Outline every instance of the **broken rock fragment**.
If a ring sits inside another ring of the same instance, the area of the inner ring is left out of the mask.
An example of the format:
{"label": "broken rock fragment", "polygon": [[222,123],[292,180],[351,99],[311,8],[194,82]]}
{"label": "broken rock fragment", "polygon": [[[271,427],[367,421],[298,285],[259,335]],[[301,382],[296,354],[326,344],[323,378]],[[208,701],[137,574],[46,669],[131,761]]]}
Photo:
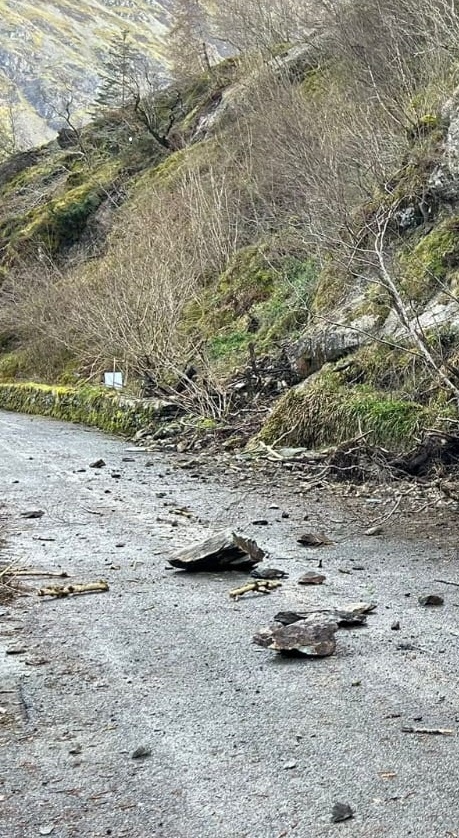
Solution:
{"label": "broken rock fragment", "polygon": [[353,818],[354,814],[352,808],[347,804],[337,803],[333,806],[331,819],[332,823],[337,823],[345,821]]}
{"label": "broken rock fragment", "polygon": [[274,616],[274,621],[285,626],[302,620],[314,621],[325,620],[336,622],[340,628],[346,628],[361,625],[365,625],[367,620],[367,614],[372,611],[376,607],[375,603],[356,603],[342,608],[312,608],[306,611],[297,612],[295,611],[287,611],[279,612]]}
{"label": "broken rock fragment", "polygon": [[427,594],[429,595],[420,596],[418,599],[419,604],[423,606],[440,606],[444,604],[444,599],[441,595],[433,594]]}
{"label": "broken rock fragment", "polygon": [[312,571],[308,571],[301,576],[298,580],[298,584],[305,585],[321,585],[326,579],[325,575]]}
{"label": "broken rock fragment", "polygon": [[304,533],[297,539],[297,543],[307,547],[314,547],[312,548],[329,545],[335,543],[322,533],[318,534],[312,533]]}
{"label": "broken rock fragment", "polygon": [[28,511],[21,513],[21,517],[25,518],[26,519],[38,519],[44,516],[46,513],[42,510],[30,510],[32,511]]}
{"label": "broken rock fragment", "polygon": [[245,537],[231,531],[222,531],[203,541],[181,550],[168,560],[172,567],[190,571],[249,570],[264,559],[265,553],[254,540]]}
{"label": "broken rock fragment", "polygon": [[285,655],[294,656],[321,657],[331,656],[335,652],[336,646],[335,634],[338,628],[338,624],[331,621],[316,622],[311,623],[305,619],[288,625],[277,628],[268,628],[260,630],[253,638],[254,643]]}
{"label": "broken rock fragment", "polygon": [[251,571],[250,576],[257,579],[269,580],[286,578],[288,577],[288,573],[282,570],[275,568],[263,568],[259,569],[257,568]]}

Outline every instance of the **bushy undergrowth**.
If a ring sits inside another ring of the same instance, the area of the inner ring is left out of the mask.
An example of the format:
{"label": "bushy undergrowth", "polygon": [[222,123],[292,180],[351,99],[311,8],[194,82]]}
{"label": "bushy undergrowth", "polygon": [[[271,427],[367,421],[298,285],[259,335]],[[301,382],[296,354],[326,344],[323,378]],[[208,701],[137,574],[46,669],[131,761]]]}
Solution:
{"label": "bushy undergrowth", "polygon": [[[260,21],[258,45],[252,5],[240,9],[251,51],[158,92],[150,107],[155,129],[147,131],[129,109],[99,119],[81,135],[77,150],[58,154],[57,175],[51,160],[40,154],[3,178],[9,209],[0,219],[0,230],[9,267],[1,291],[0,330],[13,334],[21,349],[45,339],[49,353],[67,357],[77,368],[97,370],[115,362],[132,377],[148,371],[158,381],[175,379],[190,361],[227,374],[252,345],[259,352],[273,351],[314,319],[339,309],[354,286],[370,275],[372,287],[363,304],[384,319],[395,300],[383,274],[393,268],[402,305],[424,304],[436,283],[449,281],[455,269],[458,249],[455,220],[444,216],[434,229],[425,229],[426,184],[442,152],[445,128],[438,111],[456,81],[459,40],[459,19],[450,3],[407,0],[356,1],[351,4],[316,3],[321,25],[305,43],[303,36],[312,24],[310,4],[298,3],[287,27],[289,4],[271,16],[271,35]],[[386,395],[372,395],[372,390],[313,385],[311,391],[321,403],[320,430],[312,431],[309,413],[298,419],[302,437],[320,442],[320,436],[353,432],[361,424],[378,428],[381,439],[394,440],[416,429],[419,416],[428,421],[430,408]],[[83,248],[91,223],[95,232],[104,228],[105,241],[96,254]],[[394,220],[396,211],[413,213],[415,230],[401,231]],[[231,1],[219,24],[236,27],[235,0]],[[439,207],[428,204],[428,223],[435,223]],[[3,377],[15,374],[13,359],[3,364]],[[54,184],[45,197],[36,193],[45,183]]]}

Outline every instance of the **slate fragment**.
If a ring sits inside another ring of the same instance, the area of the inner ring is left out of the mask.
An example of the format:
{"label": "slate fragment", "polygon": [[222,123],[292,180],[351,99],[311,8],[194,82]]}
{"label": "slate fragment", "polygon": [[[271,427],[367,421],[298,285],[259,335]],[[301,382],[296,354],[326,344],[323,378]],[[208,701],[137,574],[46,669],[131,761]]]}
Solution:
{"label": "slate fragment", "polygon": [[214,534],[209,538],[181,550],[168,560],[172,567],[190,571],[250,570],[265,558],[265,553],[254,540],[245,537],[229,530]]}
{"label": "slate fragment", "polygon": [[297,542],[303,546],[316,548],[322,546],[331,545],[335,543],[323,534],[317,534],[309,532],[310,533],[305,533],[298,537]]}
{"label": "slate fragment", "polygon": [[326,580],[326,576],[322,574],[312,571],[306,571],[298,580],[298,584],[303,585],[320,585]]}
{"label": "slate fragment", "polygon": [[374,603],[356,603],[340,608],[312,608],[305,611],[283,611],[277,613],[273,620],[286,626],[301,620],[327,619],[337,623],[340,628],[344,628],[366,624],[367,616],[376,606]]}
{"label": "slate fragment", "polygon": [[428,594],[420,597],[418,599],[419,604],[423,606],[440,606],[444,604],[444,599],[441,595],[433,594]]}
{"label": "slate fragment", "polygon": [[32,511],[28,511],[21,513],[21,517],[25,518],[26,519],[38,519],[44,516],[46,513],[42,510],[30,510]]}
{"label": "slate fragment", "polygon": [[275,568],[262,568],[260,569],[256,568],[250,572],[250,576],[254,578],[259,579],[269,580],[287,578],[289,574],[285,571]]}
{"label": "slate fragment", "polygon": [[315,622],[310,622],[306,620],[301,620],[289,625],[276,628],[266,628],[255,634],[253,638],[254,643],[282,654],[291,656],[324,657],[333,655],[336,648],[335,634],[338,628],[337,624],[331,621]]}
{"label": "slate fragment", "polygon": [[347,804],[339,803],[335,803],[332,810],[331,823],[337,823],[342,822],[354,818],[354,813],[351,807]]}

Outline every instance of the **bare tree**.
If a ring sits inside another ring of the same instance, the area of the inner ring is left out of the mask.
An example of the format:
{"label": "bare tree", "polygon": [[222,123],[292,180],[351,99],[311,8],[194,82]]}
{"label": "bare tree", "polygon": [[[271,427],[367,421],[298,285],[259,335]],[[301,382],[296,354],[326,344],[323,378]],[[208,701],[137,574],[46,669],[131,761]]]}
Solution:
{"label": "bare tree", "polygon": [[174,4],[174,24],[168,36],[168,51],[172,66],[174,77],[178,79],[186,78],[204,71],[211,72],[214,61],[213,53],[209,38],[210,30],[210,23],[205,5],[201,0],[177,0]]}

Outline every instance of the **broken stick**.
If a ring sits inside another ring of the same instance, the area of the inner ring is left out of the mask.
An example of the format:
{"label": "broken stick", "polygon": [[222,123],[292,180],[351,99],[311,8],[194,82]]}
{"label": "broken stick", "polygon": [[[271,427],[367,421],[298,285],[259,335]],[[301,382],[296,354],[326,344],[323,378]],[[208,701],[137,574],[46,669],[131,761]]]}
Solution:
{"label": "broken stick", "polygon": [[437,728],[422,728],[407,726],[402,727],[402,732],[409,733],[419,734],[440,735],[454,735],[455,731],[453,729]]}
{"label": "broken stick", "polygon": [[66,597],[70,595],[79,594],[102,592],[110,590],[107,582],[103,580],[100,580],[95,582],[79,584],[71,584],[62,586],[56,585],[42,588],[38,590],[38,596],[62,597]]}
{"label": "broken stick", "polygon": [[265,580],[261,579],[246,584],[229,592],[230,598],[235,600],[247,593],[252,592],[258,592],[266,594],[270,593],[274,589],[281,586],[283,584],[276,580]]}

